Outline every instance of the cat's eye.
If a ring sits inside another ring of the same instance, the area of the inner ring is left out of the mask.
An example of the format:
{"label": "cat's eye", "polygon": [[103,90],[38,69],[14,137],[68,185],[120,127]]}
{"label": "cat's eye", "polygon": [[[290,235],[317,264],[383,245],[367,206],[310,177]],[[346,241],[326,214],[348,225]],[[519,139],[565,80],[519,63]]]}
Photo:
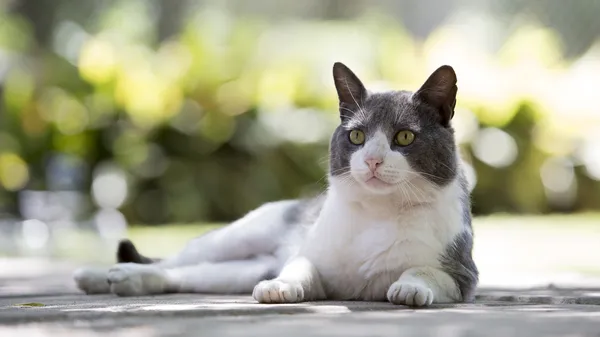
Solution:
{"label": "cat's eye", "polygon": [[413,132],[407,130],[403,130],[403,131],[398,132],[395,137],[395,141],[397,145],[402,146],[407,146],[414,142],[415,136]]}
{"label": "cat's eye", "polygon": [[365,140],[365,135],[363,131],[359,130],[351,130],[349,134],[349,139],[352,144],[359,145],[363,144]]}

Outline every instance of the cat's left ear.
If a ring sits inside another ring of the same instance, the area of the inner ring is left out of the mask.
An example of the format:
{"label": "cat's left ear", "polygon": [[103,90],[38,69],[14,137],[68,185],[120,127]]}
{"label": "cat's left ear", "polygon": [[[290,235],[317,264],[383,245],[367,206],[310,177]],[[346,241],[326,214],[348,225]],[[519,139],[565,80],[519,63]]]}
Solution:
{"label": "cat's left ear", "polygon": [[418,99],[430,105],[438,110],[441,118],[441,124],[447,127],[454,115],[454,109],[456,104],[457,84],[457,78],[452,66],[444,65],[439,68],[431,74],[427,80],[415,94]]}

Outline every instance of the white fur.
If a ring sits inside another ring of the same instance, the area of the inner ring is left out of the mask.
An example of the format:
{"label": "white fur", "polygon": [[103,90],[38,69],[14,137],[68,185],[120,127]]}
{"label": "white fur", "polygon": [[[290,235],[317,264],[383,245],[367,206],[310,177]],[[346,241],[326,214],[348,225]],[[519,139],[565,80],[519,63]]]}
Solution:
{"label": "white fur", "polygon": [[[284,201],[265,205],[223,229],[195,239],[177,256],[154,265],[118,264],[107,273],[90,270],[79,270],[76,275],[76,282],[85,292],[112,292],[121,296],[173,292],[233,293],[253,291],[254,298],[261,303],[285,303],[324,299],[387,300],[393,303],[420,306],[436,303],[461,301],[461,295],[454,280],[442,270],[438,259],[457,234],[468,229],[462,222],[461,196],[462,190],[457,180],[440,189],[414,170],[400,153],[391,150],[389,142],[382,132],[377,132],[363,147],[351,156],[349,174],[330,177],[330,184],[324,205],[316,223],[290,232],[281,217],[292,202]],[[373,175],[364,160],[373,159],[384,160]],[[258,283],[269,272],[278,273],[278,278]]]}
{"label": "white fur", "polygon": [[112,293],[123,296],[130,296],[152,294],[157,294],[166,292],[168,288],[168,282],[166,273],[164,270],[152,265],[148,265],[129,263],[124,263],[113,266],[108,272],[107,278],[110,285],[110,289]]}
{"label": "white fur", "polygon": [[102,268],[82,268],[75,271],[73,276],[78,287],[84,291],[88,294],[101,294],[110,292],[110,285],[107,280],[108,269]]}
{"label": "white fur", "polygon": [[[461,300],[460,293],[454,280],[440,269],[439,257],[457,234],[466,229],[462,222],[462,211],[460,201],[462,191],[457,181],[439,189],[412,170],[401,154],[393,151],[383,133],[379,132],[351,157],[350,177],[330,177],[330,186],[325,204],[316,223],[309,232],[296,258],[304,261],[304,267],[298,268],[294,261],[285,266],[280,276],[274,280],[261,282],[254,291],[254,297],[260,302],[289,302],[286,288],[302,286],[304,296],[296,301],[324,298],[333,299],[388,300],[392,303],[414,305],[427,305],[433,302],[453,302]],[[383,164],[377,169],[383,173],[374,175],[382,181],[366,182],[372,175],[364,160],[374,157],[383,158]],[[278,293],[283,296],[271,296]]]}

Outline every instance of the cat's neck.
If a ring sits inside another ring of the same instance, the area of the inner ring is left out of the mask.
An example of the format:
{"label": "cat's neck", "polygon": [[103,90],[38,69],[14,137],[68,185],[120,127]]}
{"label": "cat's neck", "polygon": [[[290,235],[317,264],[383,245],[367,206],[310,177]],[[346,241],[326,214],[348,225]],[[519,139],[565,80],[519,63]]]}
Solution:
{"label": "cat's neck", "polygon": [[374,218],[396,218],[404,214],[425,209],[435,211],[436,205],[448,198],[455,199],[460,192],[456,181],[444,187],[436,186],[429,182],[423,179],[418,179],[399,186],[395,193],[380,195],[366,192],[356,185],[331,180],[327,198],[335,198],[335,203],[347,210],[350,210]]}

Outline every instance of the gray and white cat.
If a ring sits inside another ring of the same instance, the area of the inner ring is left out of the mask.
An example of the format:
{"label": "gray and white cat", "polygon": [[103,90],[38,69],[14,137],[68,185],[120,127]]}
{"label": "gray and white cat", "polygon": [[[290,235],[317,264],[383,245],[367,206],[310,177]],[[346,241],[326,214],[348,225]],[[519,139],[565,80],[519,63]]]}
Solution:
{"label": "gray and white cat", "polygon": [[333,66],[334,81],[339,98],[340,124],[334,132],[330,146],[329,188],[324,195],[314,199],[275,202],[266,204],[227,226],[194,239],[176,256],[161,261],[140,256],[129,240],[122,241],[118,253],[119,263],[108,270],[84,268],[75,272],[76,285],[87,293],[112,293],[125,296],[179,292],[206,293],[250,293],[260,303],[286,303],[317,300],[348,300],[383,301],[414,306],[425,306],[435,303],[473,301],[479,274],[472,258],[473,236],[471,222],[469,191],[457,150],[450,122],[453,116],[457,90],[455,71],[448,65],[436,70],[417,92],[398,91],[369,93],[353,72],[340,62]]}

